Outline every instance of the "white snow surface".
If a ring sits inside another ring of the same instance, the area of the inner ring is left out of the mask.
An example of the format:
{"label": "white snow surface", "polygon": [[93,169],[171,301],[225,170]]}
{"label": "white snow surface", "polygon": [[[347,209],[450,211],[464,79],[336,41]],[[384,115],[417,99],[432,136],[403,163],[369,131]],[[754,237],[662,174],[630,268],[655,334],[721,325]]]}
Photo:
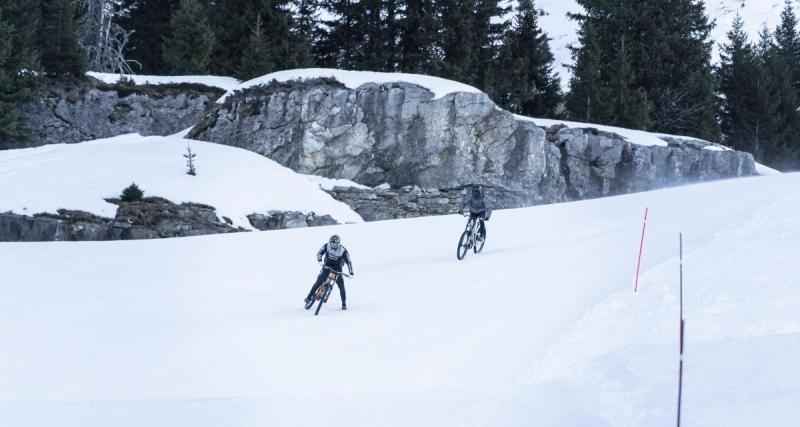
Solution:
{"label": "white snow surface", "polygon": [[426,88],[434,94],[434,99],[456,92],[481,93],[481,91],[469,85],[452,80],[436,77],[418,74],[357,71],[323,68],[305,68],[280,71],[268,74],[245,82],[235,89],[230,90],[216,102],[222,103],[226,97],[235,91],[254,86],[266,84],[273,80],[281,82],[292,80],[299,80],[328,77],[332,77],[350,89],[355,89],[367,83],[375,83],[380,84],[384,83],[403,82],[415,84]]}
{"label": "white snow surface", "polygon": [[[362,222],[361,218],[346,205],[335,200],[306,178],[264,157],[249,151],[219,144],[183,139],[179,135],[167,137],[142,137],[136,133],[75,144],[61,144],[25,149],[0,151],[0,210],[30,215],[43,212],[55,213],[60,208],[81,210],[105,217],[114,217],[117,207],[103,199],[118,197],[123,189],[134,182],[149,196],[159,196],[175,202],[195,202],[215,206],[218,216],[228,216],[235,225],[251,229],[247,215],[254,213],[266,213],[270,210],[289,210],[327,214],[342,222]],[[187,176],[184,156],[188,142],[196,156],[197,176]]]}
{"label": "white snow surface", "polygon": [[[683,232],[684,313],[686,321],[683,424],[709,426],[800,426],[800,289],[800,245],[800,173],[722,181],[617,197],[496,212],[489,223],[485,250],[457,262],[454,251],[465,220],[455,215],[328,227],[144,241],[60,243],[0,243],[0,343],[0,419],[4,427],[57,426],[392,426],[674,426],[678,367],[678,232]],[[349,311],[339,311],[337,290],[317,317],[302,308],[302,300],[318,271],[314,253],[335,231],[352,254],[356,277],[346,280]],[[632,282],[645,207],[649,212],[638,293]]]}
{"label": "white snow surface", "polygon": [[361,189],[369,189],[370,187],[363,185],[357,183],[350,180],[342,179],[335,179],[314,175],[301,175],[305,178],[316,185],[320,188],[324,190],[333,190],[334,187],[353,187]]}
{"label": "white snow surface", "polygon": [[227,91],[237,89],[241,82],[233,77],[196,75],[198,76],[165,76],[125,74],[106,73],[94,72],[87,72],[86,74],[108,84],[115,84],[122,78],[128,78],[133,80],[135,84],[140,85],[148,84],[153,85],[174,84],[183,83],[200,84],[212,87],[216,87]]}

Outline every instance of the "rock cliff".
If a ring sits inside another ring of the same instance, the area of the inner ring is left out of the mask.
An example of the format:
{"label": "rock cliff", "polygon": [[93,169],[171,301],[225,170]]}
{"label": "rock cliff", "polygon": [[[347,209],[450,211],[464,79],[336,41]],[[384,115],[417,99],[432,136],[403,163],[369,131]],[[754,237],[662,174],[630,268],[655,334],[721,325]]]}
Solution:
{"label": "rock cliff", "polygon": [[[672,139],[664,146],[637,145],[613,133],[559,126],[544,128],[498,108],[485,94],[459,92],[436,98],[428,89],[409,83],[366,84],[351,90],[331,78],[301,81],[276,82],[235,92],[190,131],[189,137],[243,148],[257,152],[301,173],[348,179],[369,186],[387,183],[393,188],[416,186],[426,190],[453,191],[475,181],[491,188],[499,207],[516,207],[629,193],[691,182],[756,174],[751,154],[710,148],[711,144],[696,140]],[[343,196],[344,202],[353,197]]]}
{"label": "rock cliff", "polygon": [[152,85],[106,84],[89,77],[85,79],[45,79],[35,100],[21,107],[21,125],[30,131],[30,135],[24,139],[0,139],[0,149],[32,147],[57,143],[73,143],[135,132],[145,135],[169,135],[193,126],[214,106],[214,102],[224,93],[221,89],[194,84]]}

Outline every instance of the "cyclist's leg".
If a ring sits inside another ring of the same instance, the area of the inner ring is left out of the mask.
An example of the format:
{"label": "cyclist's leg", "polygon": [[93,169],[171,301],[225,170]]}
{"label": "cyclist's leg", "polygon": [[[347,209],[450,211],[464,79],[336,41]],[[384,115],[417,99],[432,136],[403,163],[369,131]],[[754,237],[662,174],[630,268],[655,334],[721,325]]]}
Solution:
{"label": "cyclist's leg", "polygon": [[485,237],[486,233],[486,229],[485,222],[482,217],[479,220],[479,234],[481,237]]}
{"label": "cyclist's leg", "polygon": [[338,287],[340,293],[341,301],[344,304],[346,301],[346,294],[343,277],[342,275],[339,275],[337,279],[337,283]]}

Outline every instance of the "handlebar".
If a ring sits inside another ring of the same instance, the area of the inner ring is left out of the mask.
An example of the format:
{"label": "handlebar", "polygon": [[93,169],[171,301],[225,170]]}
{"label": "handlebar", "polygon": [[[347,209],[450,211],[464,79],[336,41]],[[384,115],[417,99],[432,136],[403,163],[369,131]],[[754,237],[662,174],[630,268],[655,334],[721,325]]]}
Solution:
{"label": "handlebar", "polygon": [[345,273],[341,271],[336,270],[321,263],[320,263],[322,266],[324,270],[326,270],[334,272],[349,278],[349,277],[353,277],[349,274]]}

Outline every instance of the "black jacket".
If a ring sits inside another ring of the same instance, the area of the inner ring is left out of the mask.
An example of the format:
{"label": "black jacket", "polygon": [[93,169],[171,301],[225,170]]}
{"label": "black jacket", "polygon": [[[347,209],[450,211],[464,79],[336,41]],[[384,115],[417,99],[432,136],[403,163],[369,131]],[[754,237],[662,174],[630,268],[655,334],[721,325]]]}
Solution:
{"label": "black jacket", "polygon": [[353,270],[349,254],[345,247],[340,244],[337,250],[330,248],[330,244],[326,242],[317,254],[317,261],[324,261],[325,266],[327,266],[338,271],[342,271],[343,265],[345,262],[351,275]]}

